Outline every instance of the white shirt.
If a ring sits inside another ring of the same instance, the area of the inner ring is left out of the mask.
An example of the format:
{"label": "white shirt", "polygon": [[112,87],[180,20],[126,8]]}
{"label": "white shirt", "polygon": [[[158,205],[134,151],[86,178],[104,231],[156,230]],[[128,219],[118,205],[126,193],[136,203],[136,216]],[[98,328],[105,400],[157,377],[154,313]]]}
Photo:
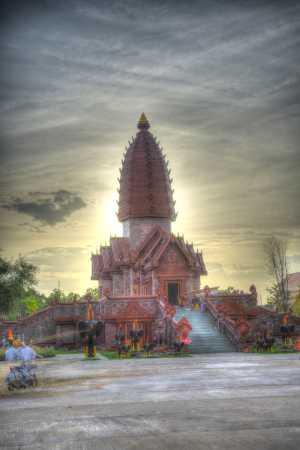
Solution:
{"label": "white shirt", "polygon": [[9,347],[7,351],[6,349],[5,356],[5,360],[8,361],[15,361],[17,358],[16,349],[15,351],[14,347]]}
{"label": "white shirt", "polygon": [[19,358],[24,361],[30,361],[35,360],[37,355],[36,354],[34,350],[29,346],[26,345],[20,349]]}

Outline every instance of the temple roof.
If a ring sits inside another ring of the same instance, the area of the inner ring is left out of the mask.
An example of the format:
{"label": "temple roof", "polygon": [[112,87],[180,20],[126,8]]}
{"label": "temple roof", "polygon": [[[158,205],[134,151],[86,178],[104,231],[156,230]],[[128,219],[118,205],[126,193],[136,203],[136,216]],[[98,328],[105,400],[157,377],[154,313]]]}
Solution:
{"label": "temple roof", "polygon": [[176,216],[174,208],[173,193],[171,187],[172,181],[168,164],[156,139],[149,131],[150,125],[144,113],[142,113],[137,126],[139,130],[134,139],[130,142],[125,154],[120,171],[119,207],[118,216],[119,220],[122,221],[132,218],[166,218],[170,220],[175,220]]}
{"label": "temple roof", "polygon": [[92,263],[93,270],[92,279],[98,279],[101,272],[109,273],[117,271],[124,266],[133,267],[137,270],[141,269],[145,271],[151,270],[159,266],[161,258],[165,253],[170,245],[175,245],[186,260],[187,265],[190,269],[203,275],[207,274],[206,268],[203,259],[202,253],[194,249],[193,245],[185,242],[183,238],[166,232],[162,227],[156,225],[149,232],[137,250],[130,249],[129,238],[110,238],[110,246],[102,246],[100,249],[100,254],[92,256],[93,264]]}
{"label": "temple roof", "polygon": [[134,258],[135,267],[138,268],[138,267],[149,270],[159,266],[161,258],[165,253],[170,245],[172,244],[176,246],[185,259],[188,266],[192,269],[203,275],[207,275],[207,271],[203,259],[202,253],[194,249],[193,245],[186,242],[183,237],[177,236],[167,232],[157,224],[151,230],[135,253]]}

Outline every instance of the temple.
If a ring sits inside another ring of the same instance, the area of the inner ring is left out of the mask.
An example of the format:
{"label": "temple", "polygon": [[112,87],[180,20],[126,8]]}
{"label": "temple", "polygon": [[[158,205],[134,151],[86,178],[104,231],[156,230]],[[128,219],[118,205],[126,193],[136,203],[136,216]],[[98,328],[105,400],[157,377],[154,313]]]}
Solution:
{"label": "temple", "polygon": [[98,254],[92,255],[92,280],[98,280],[101,300],[101,315],[106,324],[105,343],[109,343],[120,326],[127,335],[132,326],[141,326],[147,339],[153,339],[153,333],[162,333],[165,337],[167,325],[163,305],[190,304],[194,295],[200,291],[201,277],[207,274],[202,254],[180,236],[175,236],[171,230],[172,221],[176,220],[175,203],[173,195],[171,172],[168,161],[156,139],[149,130],[151,126],[143,112],[138,123],[138,132],[126,150],[120,171],[119,187],[118,218],[123,225],[123,237],[112,237],[108,246],[102,246]]}
{"label": "temple", "polygon": [[[140,348],[159,343],[158,348],[171,349],[179,339],[185,339],[192,353],[236,351],[250,351],[256,341],[257,336],[272,332],[278,342],[281,338],[281,328],[282,314],[257,304],[257,293],[254,285],[250,286],[248,294],[238,290],[229,292],[203,286],[202,279],[207,273],[202,253],[198,251],[182,237],[172,233],[171,225],[176,219],[171,173],[168,162],[159,144],[150,131],[150,124],[143,113],[139,120],[137,134],[126,150],[120,171],[119,186],[118,218],[123,228],[123,236],[110,238],[109,245],[101,246],[97,254],[92,255],[92,279],[99,283],[99,299],[92,301],[87,297],[67,303],[55,300],[46,307],[30,315],[12,321],[0,316],[0,334],[5,335],[10,329],[15,334],[40,345],[51,345],[78,348],[82,345],[82,322],[86,321],[93,308],[93,317],[101,326],[96,334],[95,343],[98,349],[114,349],[120,335],[129,344],[138,333],[141,337]],[[294,331],[299,334],[300,319],[296,317],[290,318]],[[205,315],[199,312],[199,303],[204,307]]]}

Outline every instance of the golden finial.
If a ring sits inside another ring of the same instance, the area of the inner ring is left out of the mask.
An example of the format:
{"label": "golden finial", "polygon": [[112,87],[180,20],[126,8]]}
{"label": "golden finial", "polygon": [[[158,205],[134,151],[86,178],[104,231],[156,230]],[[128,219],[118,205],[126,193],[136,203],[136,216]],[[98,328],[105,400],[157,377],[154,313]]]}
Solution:
{"label": "golden finial", "polygon": [[143,111],[143,113],[141,115],[137,126],[138,126],[139,129],[149,129],[150,127],[150,125],[146,116]]}

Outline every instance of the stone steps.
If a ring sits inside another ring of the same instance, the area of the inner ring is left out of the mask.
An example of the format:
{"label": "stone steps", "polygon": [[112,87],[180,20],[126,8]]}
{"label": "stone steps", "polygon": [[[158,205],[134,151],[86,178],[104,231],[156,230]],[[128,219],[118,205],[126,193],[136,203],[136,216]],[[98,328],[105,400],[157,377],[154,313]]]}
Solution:
{"label": "stone steps", "polygon": [[175,319],[178,320],[184,316],[188,319],[193,328],[189,336],[193,342],[189,346],[190,351],[195,354],[204,353],[215,353],[232,352],[236,351],[234,347],[225,335],[220,332],[215,325],[209,313],[209,312],[202,313],[198,310],[192,310],[188,308],[177,308]]}

